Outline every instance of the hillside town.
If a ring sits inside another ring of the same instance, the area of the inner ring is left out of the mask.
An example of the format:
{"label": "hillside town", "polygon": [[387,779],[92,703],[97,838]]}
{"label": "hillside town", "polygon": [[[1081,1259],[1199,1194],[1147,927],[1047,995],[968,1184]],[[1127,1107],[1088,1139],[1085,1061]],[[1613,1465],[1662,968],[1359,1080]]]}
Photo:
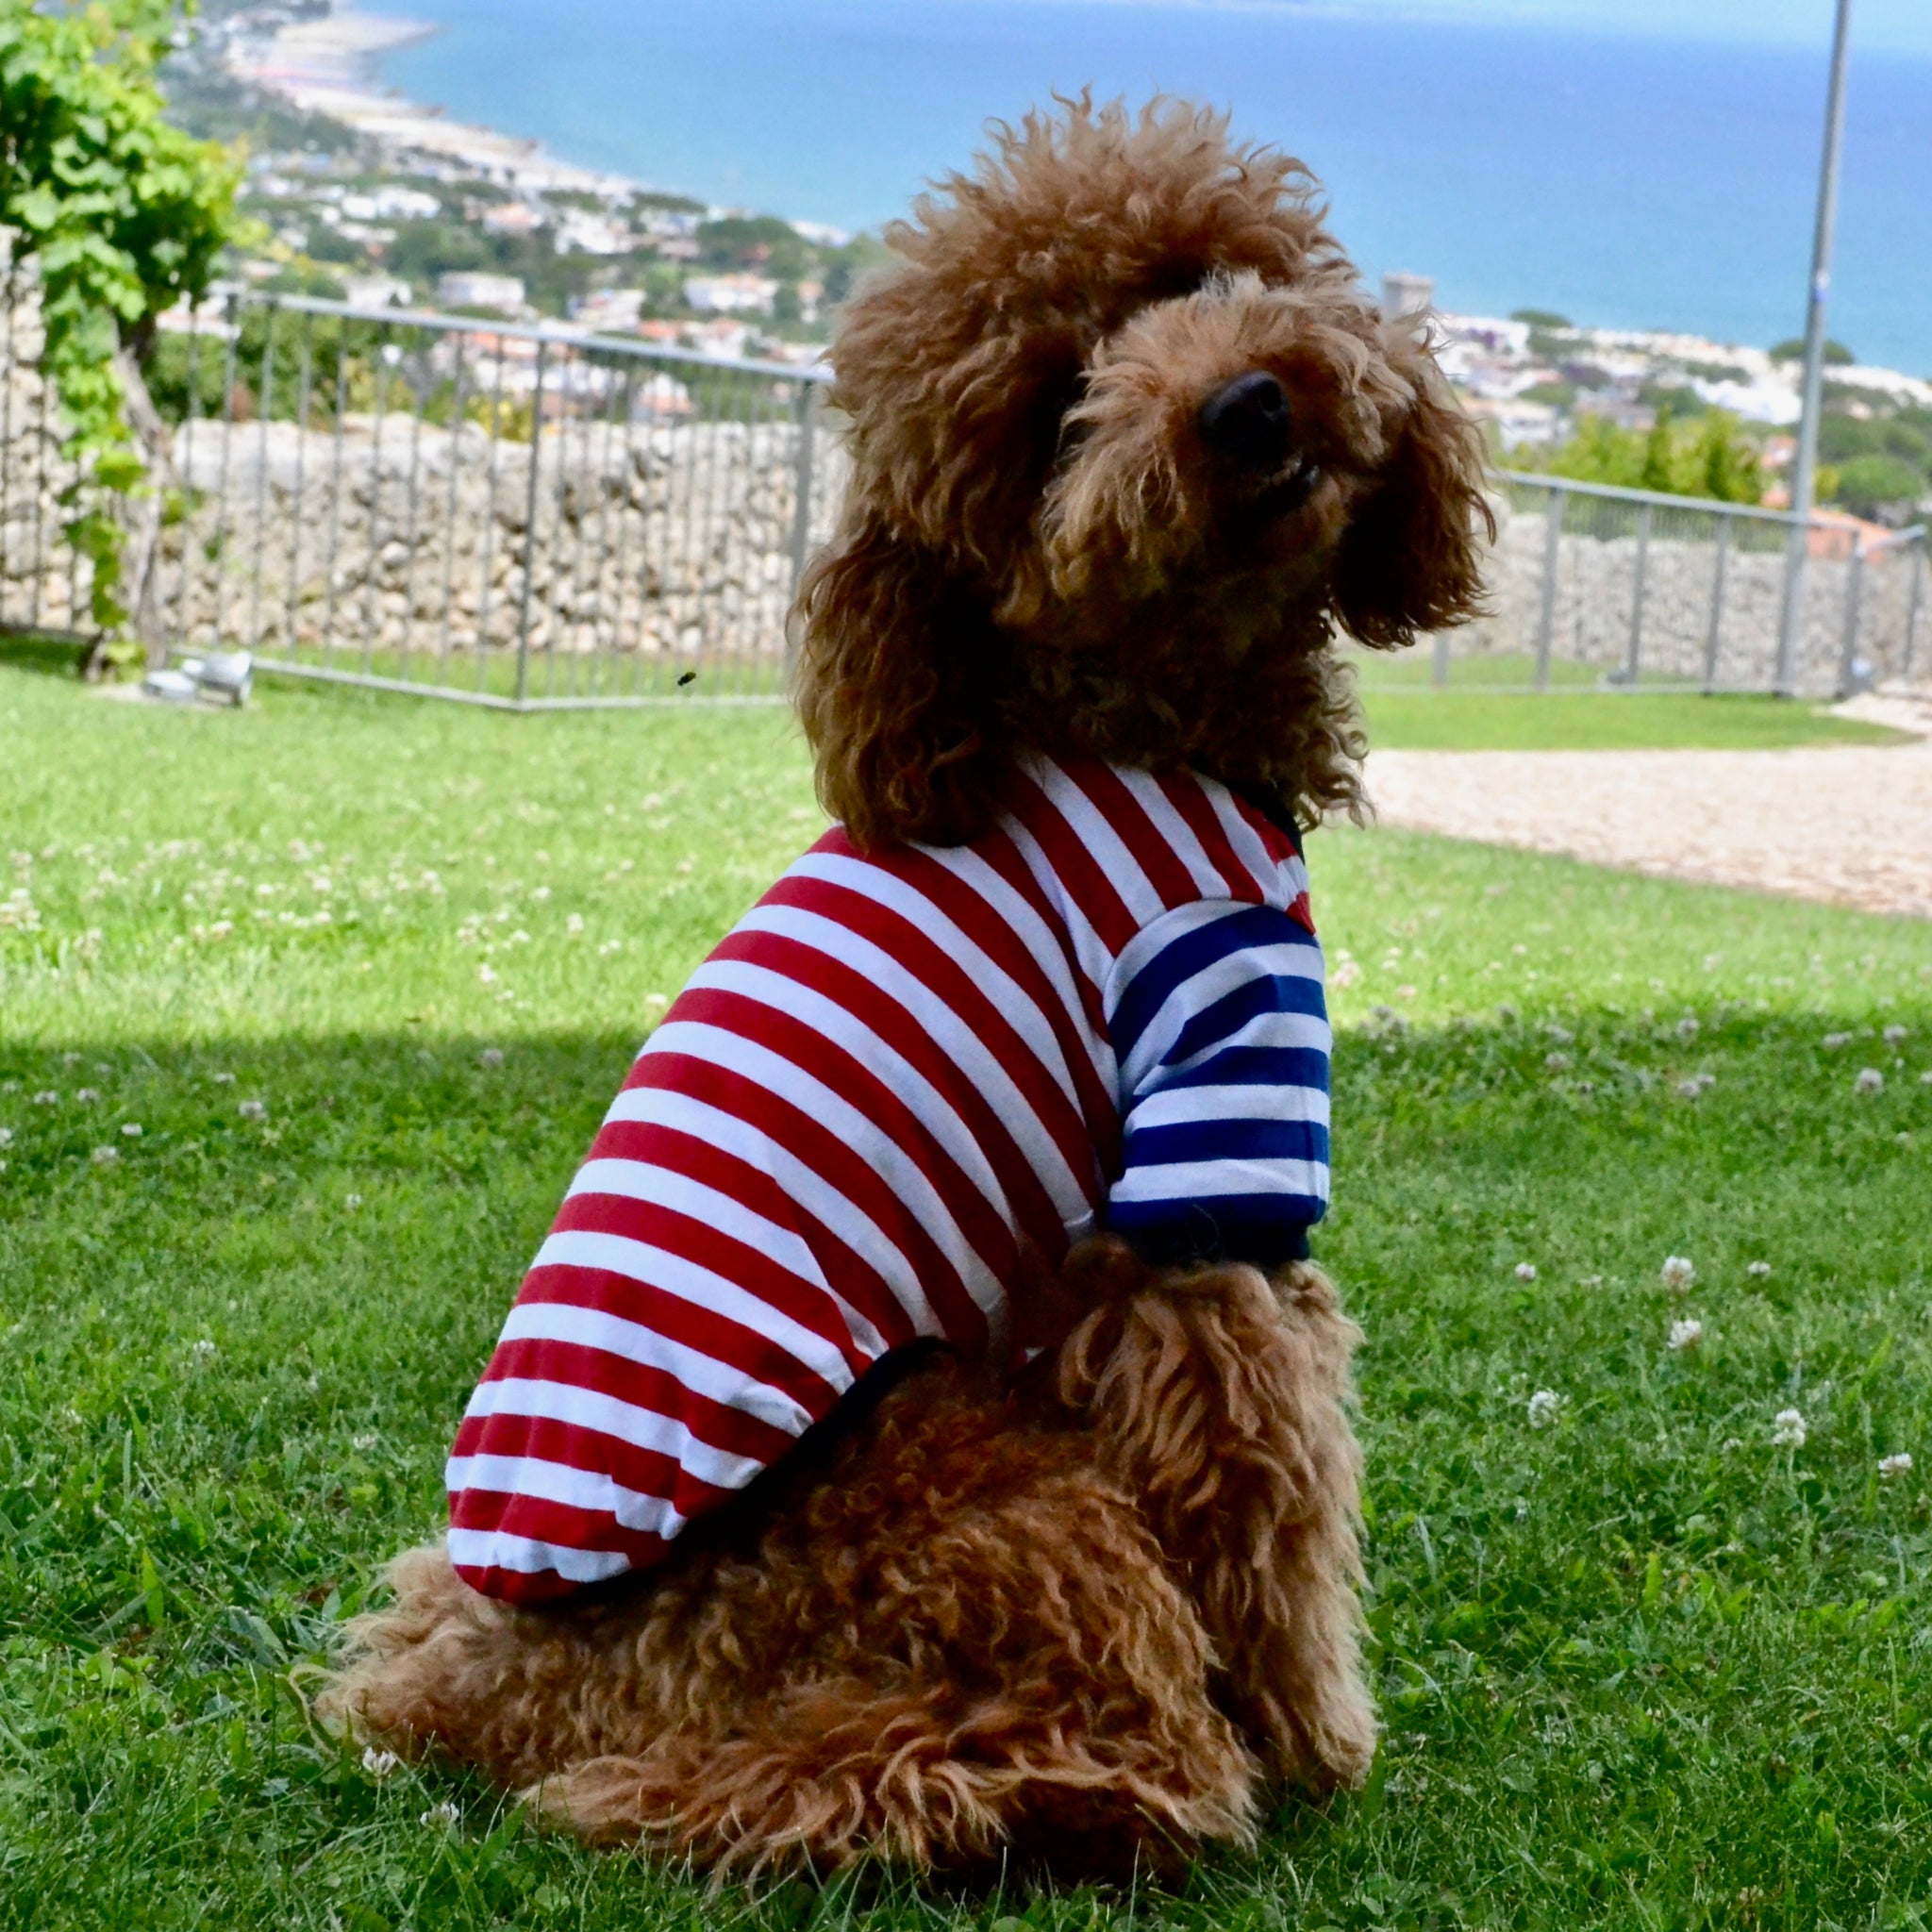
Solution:
{"label": "hillside town", "polygon": [[[200,131],[248,142],[243,205],[258,225],[237,276],[263,290],[330,296],[368,308],[419,308],[521,322],[553,319],[594,334],[638,339],[705,358],[807,364],[822,356],[835,308],[858,273],[885,254],[876,238],[704,201],[557,158],[539,143],[458,121],[404,99],[379,81],[378,57],[426,31],[408,22],[338,8],[327,0],[212,1],[170,64],[176,110]],[[1591,328],[1546,310],[1523,309],[1502,318],[1434,310],[1441,364],[1502,458],[1541,469],[1583,432],[1637,438],[1722,411],[1769,504],[1781,503],[1801,404],[1795,342],[1762,348],[1670,332]],[[1899,525],[1932,509],[1932,381],[1859,362],[1833,343],[1823,448],[1827,492],[1848,475],[1847,506],[1880,522]],[[1433,309],[1434,283],[1424,275],[1387,275],[1381,297],[1389,313]]]}

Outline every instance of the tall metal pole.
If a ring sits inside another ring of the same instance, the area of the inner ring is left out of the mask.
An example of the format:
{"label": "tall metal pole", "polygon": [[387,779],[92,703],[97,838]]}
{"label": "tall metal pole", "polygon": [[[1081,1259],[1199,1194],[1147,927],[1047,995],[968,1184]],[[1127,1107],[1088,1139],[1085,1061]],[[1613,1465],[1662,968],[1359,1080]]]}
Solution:
{"label": "tall metal pole", "polygon": [[1795,695],[1797,657],[1803,616],[1805,569],[1808,551],[1809,521],[1814,505],[1815,476],[1830,269],[1842,141],[1842,125],[1852,0],[1838,0],[1808,299],[1801,419],[1790,499],[1792,516],[1778,651],[1776,688],[1779,696]]}

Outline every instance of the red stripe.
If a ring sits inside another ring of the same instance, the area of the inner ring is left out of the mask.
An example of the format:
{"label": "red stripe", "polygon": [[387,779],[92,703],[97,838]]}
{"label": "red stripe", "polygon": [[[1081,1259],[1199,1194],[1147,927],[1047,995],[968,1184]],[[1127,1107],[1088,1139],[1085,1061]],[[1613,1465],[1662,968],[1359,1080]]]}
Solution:
{"label": "red stripe", "polygon": [[552,1232],[581,1231],[613,1235],[649,1244],[700,1266],[753,1295],[841,1351],[855,1375],[868,1361],[854,1344],[845,1317],[828,1294],[726,1231],[666,1206],[620,1194],[591,1191],[569,1195],[560,1207]]}
{"label": "red stripe", "polygon": [[708,987],[689,990],[691,1020],[734,1034],[778,1056],[835,1094],[864,1117],[885,1143],[919,1169],[974,1252],[998,1280],[1009,1280],[1017,1252],[1015,1235],[915,1112],[860,1060],[806,1022],[741,993]]}
{"label": "red stripe", "polygon": [[[549,1418],[500,1415],[489,1418],[467,1418],[456,1440],[451,1455],[530,1458],[596,1476],[606,1476],[637,1494],[666,1499],[688,1520],[712,1509],[731,1492],[692,1474],[675,1457],[643,1448],[596,1430]],[[783,1445],[789,1450],[793,1440],[787,1437]],[[488,1488],[472,1483],[465,1490]]]}
{"label": "red stripe", "polygon": [[1029,774],[1021,774],[1016,784],[1014,818],[1034,840],[1058,881],[1108,953],[1117,955],[1133,937],[1140,926],[1091,852],[1051,798]]}
{"label": "red stripe", "polygon": [[[1064,1224],[1041,1177],[979,1086],[946,1052],[941,1039],[899,1001],[887,995],[858,970],[799,939],[765,931],[736,932],[711,957],[739,959],[765,967],[837,1003],[924,1077],[957,1115],[989,1164],[1015,1219],[1025,1236],[1052,1253],[1064,1241]],[[783,900],[832,921],[840,929],[870,938],[941,998],[952,993],[950,1010],[1017,1078],[1030,1063],[1035,1071],[1033,1085],[1055,1096],[1063,1124],[1076,1130],[1074,1145],[1088,1168],[1089,1143],[1064,1097],[1041,1073],[1024,1041],[950,962],[903,920],[849,891],[819,881],[798,880]]]}
{"label": "red stripe", "polygon": [[1278,865],[1298,857],[1293,840],[1266,814],[1230,791],[1228,796],[1234,808],[1247,825],[1257,833],[1272,859]]}
{"label": "red stripe", "polygon": [[[981,1043],[1016,1086],[1073,1175],[1085,1187],[1091,1187],[1091,1141],[1068,1088],[959,961],[905,914],[839,882],[793,877],[780,882],[764,903],[796,905],[876,945],[935,996],[971,1037]],[[991,957],[994,949],[982,943],[993,931],[1011,936],[977,893],[933,860],[922,859],[924,871],[955,885],[973,909],[964,920],[956,916],[926,885],[903,881],[939,912],[950,917],[965,936]],[[1037,986],[1030,1002],[1051,1032],[1052,1009],[1065,1010],[1029,954],[1024,956],[1028,971],[1021,985],[1023,995]]]}
{"label": "red stripe", "polygon": [[985,1346],[986,1322],[953,1264],[919,1220],[874,1170],[822,1124],[747,1076],[680,1053],[652,1052],[640,1057],[626,1081],[626,1089],[650,1087],[684,1093],[751,1123],[858,1208],[907,1259],[914,1278],[939,1318],[947,1338],[970,1354]]}
{"label": "red stripe", "polygon": [[[516,1305],[545,1303],[600,1310],[634,1324],[793,1396],[814,1415],[824,1412],[838,1393],[779,1342],[712,1309],[612,1270],[575,1262],[534,1265],[525,1277]],[[632,1364],[640,1374],[648,1373],[643,1364]]]}
{"label": "red stripe", "polygon": [[1224,824],[1193,773],[1164,775],[1158,779],[1161,790],[1195,835],[1208,858],[1222,876],[1231,898],[1245,902],[1260,902],[1266,897],[1251,870],[1238,858]]}
{"label": "red stripe", "polygon": [[[1091,1033],[1103,1041],[1107,1036],[1104,1004],[1099,988],[1087,974],[1064,920],[1046,895],[1015,841],[1003,828],[989,837],[977,849],[979,857],[1035,908],[1059,944]],[[1068,1063],[1075,1069],[1076,1082],[1085,1074],[1080,1098],[1091,1125],[1117,1113],[1117,1102],[1093,1072],[1083,1042],[1070,1056]]]}
{"label": "red stripe", "polygon": [[1144,807],[1112,768],[1093,761],[1084,761],[1064,770],[1122,841],[1167,910],[1196,902],[1202,891],[1186,863],[1150,818]]}
{"label": "red stripe", "polygon": [[[880,855],[874,862],[924,895],[972,937],[1022,989],[1051,1027],[1081,1116],[1079,1158],[1072,1163],[1074,1174],[1083,1174],[1091,1163],[1091,1146],[1116,1120],[1116,1100],[1094,1071],[1087,1041],[1060,991],[1006,918],[969,883],[939,859],[904,849]],[[1000,830],[976,846],[974,853],[1036,914],[1044,932],[1056,942],[1080,997],[1097,1015],[1101,1003],[1067,941],[1063,926],[1016,845]]]}
{"label": "red stripe", "polygon": [[[709,1448],[768,1463],[786,1453],[794,1439],[787,1431],[750,1413],[691,1390],[670,1372],[581,1344],[537,1338],[516,1337],[500,1341],[481,1379],[484,1383],[509,1378],[558,1384],[608,1396],[636,1408],[675,1420]],[[528,1421],[517,1418],[466,1417],[458,1439],[495,1421]],[[807,1407],[815,1419],[826,1409]]]}
{"label": "red stripe", "polygon": [[890,1348],[911,1339],[914,1332],[904,1307],[877,1270],[815,1215],[767,1171],[692,1134],[655,1122],[612,1120],[606,1123],[591,1149],[592,1158],[629,1159],[658,1167],[710,1188],[764,1219],[796,1235],[807,1247],[831,1291],[871,1322]]}

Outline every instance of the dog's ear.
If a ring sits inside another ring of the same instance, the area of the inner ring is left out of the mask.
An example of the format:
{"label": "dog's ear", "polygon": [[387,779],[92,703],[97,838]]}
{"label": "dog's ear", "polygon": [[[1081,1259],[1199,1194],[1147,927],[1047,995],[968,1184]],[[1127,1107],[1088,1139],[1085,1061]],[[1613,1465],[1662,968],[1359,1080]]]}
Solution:
{"label": "dog's ear", "polygon": [[1335,565],[1333,598],[1336,613],[1347,632],[1361,643],[1386,647],[1408,643],[1417,633],[1443,629],[1481,613],[1481,537],[1494,543],[1496,524],[1483,490],[1484,452],[1479,431],[1458,407],[1427,351],[1405,340],[1394,346],[1391,358],[1412,387],[1412,399],[1394,429],[1389,457],[1341,540]]}
{"label": "dog's ear", "polygon": [[797,603],[802,633],[795,686],[799,716],[814,753],[820,800],[861,848],[910,839],[950,845],[979,836],[997,814],[1005,762],[994,750],[992,724],[999,643],[982,605],[938,555],[862,508],[807,572]]}

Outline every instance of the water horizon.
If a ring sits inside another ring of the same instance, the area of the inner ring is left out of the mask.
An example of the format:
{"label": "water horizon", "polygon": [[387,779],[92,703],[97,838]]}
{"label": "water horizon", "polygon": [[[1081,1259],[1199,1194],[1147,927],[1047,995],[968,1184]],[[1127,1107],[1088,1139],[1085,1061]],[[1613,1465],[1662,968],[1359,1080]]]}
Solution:
{"label": "water horizon", "polygon": [[[1824,50],[1525,26],[1161,4],[1102,8],[1074,0],[712,0],[701,13],[648,0],[401,0],[400,9],[436,31],[382,58],[383,80],[418,102],[544,143],[559,158],[610,170],[671,192],[849,228],[874,228],[903,210],[926,181],[971,161],[987,124],[1090,83],[1100,95],[1182,92],[1230,108],[1237,132],[1296,153],[1324,183],[1336,232],[1371,281],[1391,270],[1433,275],[1442,308],[1483,314],[1543,307],[1598,327],[1675,329],[1760,347],[1802,332],[1825,80]],[[1831,327],[1863,360],[1932,375],[1932,57],[1868,53],[1853,60]]]}

